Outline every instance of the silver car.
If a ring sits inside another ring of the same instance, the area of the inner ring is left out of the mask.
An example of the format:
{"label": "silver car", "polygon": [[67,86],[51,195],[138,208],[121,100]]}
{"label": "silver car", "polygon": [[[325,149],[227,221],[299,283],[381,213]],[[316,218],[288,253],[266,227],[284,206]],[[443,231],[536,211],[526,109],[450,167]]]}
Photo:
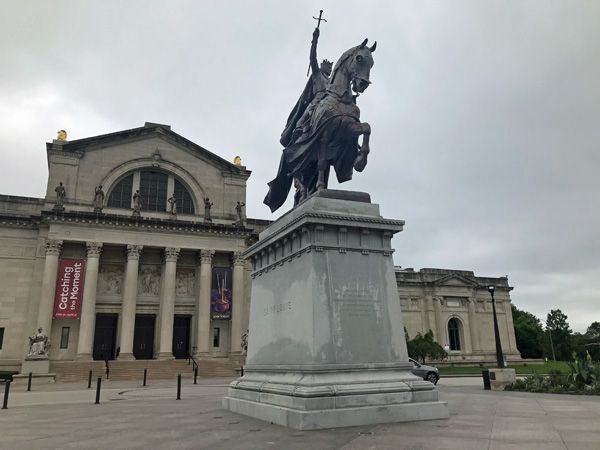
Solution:
{"label": "silver car", "polygon": [[433,383],[435,385],[438,381],[440,377],[438,369],[435,367],[422,364],[411,358],[408,360],[413,363],[412,373],[417,376],[422,378],[426,381]]}

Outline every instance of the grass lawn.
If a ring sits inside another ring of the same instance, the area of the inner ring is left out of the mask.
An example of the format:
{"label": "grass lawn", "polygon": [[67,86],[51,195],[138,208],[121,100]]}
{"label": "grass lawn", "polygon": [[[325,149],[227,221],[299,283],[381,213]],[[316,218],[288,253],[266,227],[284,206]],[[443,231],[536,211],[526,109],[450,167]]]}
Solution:
{"label": "grass lawn", "polygon": [[[556,361],[558,362],[549,361],[541,365],[529,365],[525,366],[521,365],[509,365],[508,368],[516,369],[515,370],[517,374],[530,374],[534,372],[542,374],[547,374],[553,371],[559,370],[563,373],[570,373],[570,370],[566,362]],[[475,366],[477,367],[440,367],[438,368],[441,375],[481,374],[482,370],[486,370],[497,366],[493,365],[488,365],[483,367]]]}

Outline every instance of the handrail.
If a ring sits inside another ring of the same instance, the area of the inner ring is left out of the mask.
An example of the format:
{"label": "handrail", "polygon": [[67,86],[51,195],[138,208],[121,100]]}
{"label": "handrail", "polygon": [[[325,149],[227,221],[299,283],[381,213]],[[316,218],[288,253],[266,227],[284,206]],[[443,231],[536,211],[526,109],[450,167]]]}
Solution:
{"label": "handrail", "polygon": [[198,369],[199,366],[198,365],[191,353],[190,350],[189,352],[188,350],[186,359],[188,360],[188,366],[190,363],[194,363],[193,364],[192,368],[194,372]]}

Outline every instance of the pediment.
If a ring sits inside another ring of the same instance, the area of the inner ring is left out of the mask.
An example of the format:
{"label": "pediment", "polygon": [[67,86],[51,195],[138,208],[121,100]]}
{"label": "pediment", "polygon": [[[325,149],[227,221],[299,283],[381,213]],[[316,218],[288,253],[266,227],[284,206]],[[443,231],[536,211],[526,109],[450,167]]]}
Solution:
{"label": "pediment", "polygon": [[476,287],[480,285],[477,282],[459,274],[449,274],[442,277],[432,282],[436,285],[454,286],[465,287],[463,286],[472,287]]}
{"label": "pediment", "polygon": [[[169,125],[147,123],[142,127],[136,128],[57,144],[56,142],[47,144],[48,152],[60,152],[64,154],[71,154],[83,157],[87,153],[131,143],[137,143],[147,141],[155,141],[149,147],[156,146],[160,153],[160,146],[174,147],[179,150],[184,151],[222,171],[248,178],[251,172],[246,170],[244,166],[238,166],[228,161],[197,144],[172,131]],[[152,156],[149,152],[148,159]]]}

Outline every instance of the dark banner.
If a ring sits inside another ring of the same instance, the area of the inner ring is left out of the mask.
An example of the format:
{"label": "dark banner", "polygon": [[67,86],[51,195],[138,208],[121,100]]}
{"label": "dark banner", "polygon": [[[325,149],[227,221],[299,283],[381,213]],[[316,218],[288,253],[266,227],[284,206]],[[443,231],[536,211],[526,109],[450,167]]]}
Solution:
{"label": "dark banner", "polygon": [[224,319],[231,319],[232,292],[232,268],[225,268],[213,267],[212,272],[211,308],[211,319],[215,320]]}
{"label": "dark banner", "polygon": [[81,301],[83,289],[83,281],[85,262],[84,260],[72,260],[62,259],[60,263],[56,291],[54,312],[53,317],[57,319],[79,319]]}

